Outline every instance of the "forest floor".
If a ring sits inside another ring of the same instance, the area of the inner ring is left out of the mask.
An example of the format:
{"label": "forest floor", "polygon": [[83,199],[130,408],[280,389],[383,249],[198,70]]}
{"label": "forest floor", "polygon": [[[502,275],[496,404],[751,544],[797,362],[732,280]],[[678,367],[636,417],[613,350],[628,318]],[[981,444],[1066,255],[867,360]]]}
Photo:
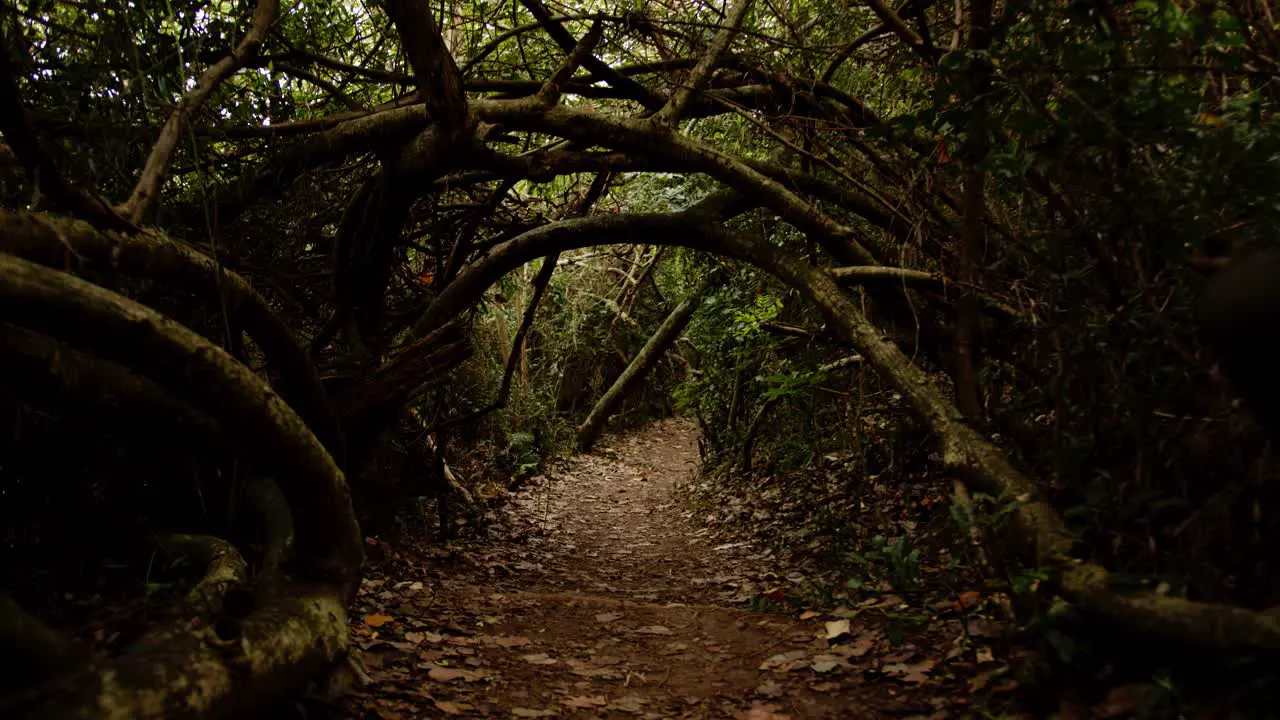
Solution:
{"label": "forest floor", "polygon": [[803,573],[745,542],[724,542],[696,525],[675,498],[674,487],[697,469],[696,431],[690,422],[669,419],[605,441],[593,453],[575,456],[563,470],[523,489],[504,513],[505,537],[453,546],[392,547],[370,539],[371,566],[353,613],[353,640],[366,677],[343,701],[344,716],[385,719],[426,717],[709,718],[760,720],[790,718],[979,717],[978,698],[1012,690],[1005,665],[994,660],[982,624],[955,602],[916,608],[892,593],[878,593],[829,611],[786,608],[790,615],[747,609],[773,585],[801,582]]}

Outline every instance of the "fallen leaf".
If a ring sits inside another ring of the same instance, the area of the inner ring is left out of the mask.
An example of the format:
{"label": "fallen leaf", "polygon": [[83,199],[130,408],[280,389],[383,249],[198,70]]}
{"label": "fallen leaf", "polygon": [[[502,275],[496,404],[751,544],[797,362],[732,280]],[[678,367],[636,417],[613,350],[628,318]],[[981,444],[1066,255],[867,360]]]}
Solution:
{"label": "fallen leaf", "polygon": [[544,653],[540,653],[536,654],[531,654],[522,656],[522,659],[529,664],[540,665],[552,665],[557,663],[558,661]]}
{"label": "fallen leaf", "polygon": [[837,655],[827,654],[814,655],[811,659],[810,668],[819,673],[827,673],[832,671],[841,666],[848,667],[847,662],[841,657]]}
{"label": "fallen leaf", "polygon": [[825,623],[826,635],[826,640],[834,640],[850,633],[850,621],[847,619],[831,621]]}
{"label": "fallen leaf", "polygon": [[610,623],[622,618],[623,617],[623,613],[602,613],[594,615],[594,619],[598,622],[603,623]]}
{"label": "fallen leaf", "polygon": [[517,717],[528,718],[555,717],[558,713],[553,710],[541,710],[517,707],[512,709],[512,714]]}
{"label": "fallen leaf", "polygon": [[886,665],[881,669],[885,674],[897,676],[901,680],[908,683],[917,684],[925,682],[928,678],[928,673],[936,666],[936,661],[927,659],[916,664],[894,663]]}
{"label": "fallen leaf", "polygon": [[475,672],[435,665],[430,668],[428,675],[429,678],[438,682],[450,682],[454,680],[462,680],[465,682],[472,682],[481,679],[481,675]]}
{"label": "fallen leaf", "polygon": [[608,704],[605,696],[576,696],[562,699],[561,703],[568,707],[574,709],[589,709],[603,707]]}
{"label": "fallen leaf", "polygon": [[837,690],[842,686],[837,682],[822,682],[810,685],[811,689],[817,692],[827,693]]}
{"label": "fallen leaf", "polygon": [[377,628],[390,623],[394,622],[394,618],[384,614],[372,614],[365,616],[364,621],[367,626]]}
{"label": "fallen leaf", "polygon": [[647,626],[635,629],[637,633],[656,635],[670,635],[674,634],[673,631],[666,627],[658,625],[651,626]]}
{"label": "fallen leaf", "polygon": [[985,663],[994,662],[994,656],[992,650],[987,647],[981,647],[976,650],[976,659],[978,663]]}
{"label": "fallen leaf", "polygon": [[435,700],[434,703],[437,708],[448,715],[462,714],[473,710],[475,707],[469,704],[447,701]]}
{"label": "fallen leaf", "polygon": [[808,652],[804,650],[797,650],[775,655],[764,661],[759,667],[760,670],[773,670],[776,672],[787,672],[807,665],[806,657]]}
{"label": "fallen leaf", "polygon": [[799,617],[800,620],[807,620],[815,618],[821,615],[819,612],[810,610],[802,613]]}
{"label": "fallen leaf", "polygon": [[862,657],[874,647],[877,641],[877,637],[873,634],[864,634],[855,639],[853,643],[844,646],[840,649],[840,653],[850,657]]}
{"label": "fallen leaf", "polygon": [[635,713],[643,712],[643,707],[647,702],[645,698],[634,695],[628,695],[620,698],[616,699],[609,704],[608,708],[624,712]]}
{"label": "fallen leaf", "polygon": [[781,708],[774,704],[765,704],[755,703],[751,708],[735,716],[736,720],[791,720],[790,716],[777,712]]}
{"label": "fallen leaf", "polygon": [[765,682],[755,688],[756,694],[769,699],[775,699],[782,696],[784,691],[782,686],[771,680]]}

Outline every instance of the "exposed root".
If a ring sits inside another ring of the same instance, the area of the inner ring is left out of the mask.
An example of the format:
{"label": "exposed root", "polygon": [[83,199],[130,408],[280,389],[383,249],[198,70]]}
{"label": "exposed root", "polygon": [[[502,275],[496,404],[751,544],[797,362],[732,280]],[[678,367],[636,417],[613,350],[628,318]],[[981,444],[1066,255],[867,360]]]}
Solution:
{"label": "exposed root", "polygon": [[173,534],[162,538],[160,545],[164,553],[172,557],[186,556],[205,566],[203,577],[192,589],[187,597],[187,609],[190,614],[213,616],[221,612],[224,597],[231,588],[245,585],[248,581],[248,568],[242,556],[231,543],[216,537],[204,535]]}

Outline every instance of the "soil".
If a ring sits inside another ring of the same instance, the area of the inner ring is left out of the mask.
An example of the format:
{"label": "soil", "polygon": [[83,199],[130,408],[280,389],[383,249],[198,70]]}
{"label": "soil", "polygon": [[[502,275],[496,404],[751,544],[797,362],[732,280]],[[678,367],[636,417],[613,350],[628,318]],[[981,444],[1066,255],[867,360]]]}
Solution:
{"label": "soil", "polygon": [[[1000,693],[1005,666],[995,660],[961,606],[944,603],[923,610],[888,592],[849,601],[850,607],[819,612],[773,604],[785,588],[804,581],[804,572],[745,542],[726,541],[695,525],[674,495],[676,485],[697,470],[696,430],[691,423],[673,418],[629,434],[609,437],[592,453],[572,458],[563,472],[548,475],[517,494],[503,519],[509,536],[487,544],[467,543],[448,551],[436,546],[396,547],[368,539],[374,562],[353,612],[353,636],[365,676],[341,703],[344,716],[387,719],[424,717],[715,718],[758,720],[789,718],[975,717],[977,694]],[[902,617],[922,614],[923,621],[903,622]]]}

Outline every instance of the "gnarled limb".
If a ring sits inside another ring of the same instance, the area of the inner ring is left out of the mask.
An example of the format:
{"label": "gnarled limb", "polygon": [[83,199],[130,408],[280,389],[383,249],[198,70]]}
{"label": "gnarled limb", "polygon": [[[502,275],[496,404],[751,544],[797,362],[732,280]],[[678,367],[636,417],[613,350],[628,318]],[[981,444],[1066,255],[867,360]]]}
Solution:
{"label": "gnarled limb", "polygon": [[467,99],[463,91],[461,75],[437,28],[429,4],[420,0],[384,0],[382,5],[395,25],[414,71],[415,84],[433,122],[438,123],[446,136],[453,137],[465,131],[468,125]]}
{"label": "gnarled limb", "polygon": [[485,101],[472,104],[481,119],[520,129],[546,132],[590,144],[598,144],[643,155],[647,154],[709,174],[750,198],[776,211],[786,220],[813,237],[841,264],[879,264],[873,255],[862,246],[857,231],[834,221],[779,183],[743,162],[699,142],[644,120],[604,116],[572,108],[557,107],[542,111],[532,111],[499,101]]}
{"label": "gnarled limb", "polygon": [[336,119],[330,127],[290,147],[218,192],[213,204],[214,223],[228,223],[236,218],[252,203],[276,195],[305,172],[329,162],[362,152],[399,146],[427,127],[429,121],[423,105],[406,105],[349,119]]}
{"label": "gnarled limb", "polygon": [[224,597],[231,588],[244,585],[248,582],[248,567],[240,553],[232,544],[220,538],[206,535],[172,534],[161,538],[159,545],[163,552],[170,557],[189,557],[204,568],[201,578],[187,595],[187,612],[198,615],[213,616],[221,611]]}
{"label": "gnarled limb", "polygon": [[298,586],[273,599],[245,619],[229,626],[190,628],[183,624],[149,636],[152,646],[114,660],[96,663],[33,691],[0,708],[5,717],[28,719],[103,718],[142,720],[225,717],[295,696],[309,680],[345,657],[348,629],[342,591],[333,585]]}
{"label": "gnarled limb", "polygon": [[183,326],[135,302],[74,277],[0,253],[0,319],[64,340],[84,351],[121,363],[189,402],[225,427],[237,429],[237,438],[279,472],[284,491],[296,513],[301,575],[337,583],[352,583],[358,576],[362,555],[359,532],[343,474],[321,444],[292,409],[261,380],[219,348]]}
{"label": "gnarled limb", "polygon": [[144,416],[160,419],[169,427],[180,426],[186,435],[214,441],[223,437],[222,429],[207,416],[197,410],[182,398],[172,395],[150,380],[116,363],[95,357],[49,337],[6,322],[0,322],[0,352],[11,387],[25,399],[38,402],[60,402],[70,398],[79,403],[109,407],[123,420]]}
{"label": "gnarled limb", "polygon": [[[665,104],[664,100],[634,80],[622,74],[589,52],[583,59],[582,65],[596,77],[625,92],[632,98],[651,110],[657,110]],[[527,9],[542,26],[544,30],[566,55],[571,55],[578,44],[560,22],[549,13],[540,0],[520,0],[521,4]]]}
{"label": "gnarled limb", "polygon": [[342,435],[336,416],[313,363],[288,328],[244,277],[219,267],[216,261],[185,244],[178,243],[154,232],[132,235],[94,230],[88,223],[50,215],[0,209],[0,250],[52,267],[64,267],[70,258],[114,268],[135,276],[160,279],[204,295],[212,304],[225,297],[226,309],[261,349],[286,401],[294,408],[334,457],[341,462],[344,452]]}

